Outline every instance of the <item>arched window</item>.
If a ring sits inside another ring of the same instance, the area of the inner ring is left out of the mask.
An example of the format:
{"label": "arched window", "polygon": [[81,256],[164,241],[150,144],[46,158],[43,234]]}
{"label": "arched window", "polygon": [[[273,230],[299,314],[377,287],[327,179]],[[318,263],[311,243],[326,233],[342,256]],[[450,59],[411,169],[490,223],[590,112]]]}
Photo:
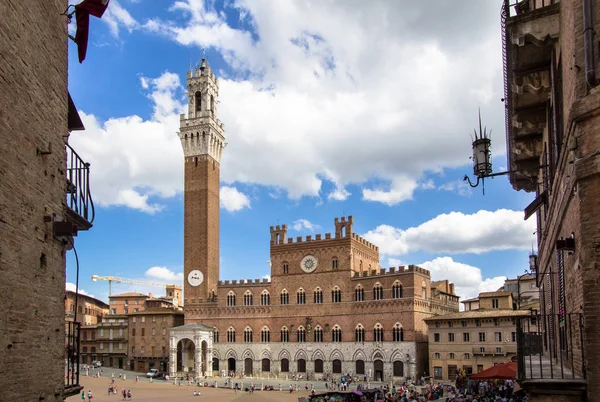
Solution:
{"label": "arched window", "polygon": [[322,291],[318,286],[314,291],[313,295],[314,297],[314,303],[317,304],[322,304],[323,302],[323,296]]}
{"label": "arched window", "polygon": [[306,304],[306,297],[304,289],[300,288],[297,292],[297,304]]}
{"label": "arched window", "polygon": [[235,306],[236,304],[236,296],[234,292],[232,291],[230,291],[227,296],[227,306]]}
{"label": "arched window", "polygon": [[285,289],[284,288],[281,292],[280,297],[280,304],[285,305],[289,304],[289,295],[287,290]]}
{"label": "arched window", "polygon": [[400,324],[401,323],[396,323],[393,328],[393,341],[395,342],[399,342],[404,341],[404,331]]}
{"label": "arched window", "polygon": [[236,342],[236,332],[234,328],[230,326],[227,332],[227,341],[231,343]]}
{"label": "arched window", "polygon": [[463,359],[468,360],[472,359],[471,358],[471,355],[468,353],[464,353],[463,358]]}
{"label": "arched window", "polygon": [[280,341],[283,342],[289,342],[289,330],[285,326],[281,328],[280,335]]}
{"label": "arched window", "polygon": [[361,302],[359,301],[364,301],[364,290],[362,286],[360,285],[358,285],[355,289],[355,300]]}
{"label": "arched window", "polygon": [[213,342],[218,343],[219,341],[219,332],[217,328],[215,327],[214,326],[213,333]]}
{"label": "arched window", "polygon": [[382,300],[383,298],[383,287],[378,283],[377,282],[373,288],[373,300]]}
{"label": "arched window", "polygon": [[337,286],[335,286],[332,291],[332,303],[341,303],[341,291],[339,287]]}
{"label": "arched window", "polygon": [[249,290],[245,292],[244,297],[244,306],[252,306],[253,304],[253,296],[252,294]]}
{"label": "arched window", "polygon": [[253,332],[251,328],[247,326],[244,330],[244,342],[246,343],[250,343],[252,342],[252,338]]}
{"label": "arched window", "polygon": [[306,332],[304,328],[305,327],[300,326],[297,330],[297,342],[302,343],[306,342]]}
{"label": "arched window", "polygon": [[396,299],[398,298],[402,298],[403,296],[403,291],[401,283],[398,281],[397,281],[393,284],[392,289],[392,297]]}
{"label": "arched window", "polygon": [[427,287],[425,281],[423,281],[422,284],[422,298],[426,299],[427,297]]}
{"label": "arched window", "polygon": [[283,272],[284,274],[288,274],[289,272],[289,264],[288,262],[284,262],[283,265]]}
{"label": "arched window", "polygon": [[321,327],[320,326],[316,326],[314,330],[314,342],[323,342],[323,331]]}
{"label": "arched window", "polygon": [[202,108],[202,96],[200,91],[199,91],[195,93],[195,108],[196,112],[201,112]]}
{"label": "arched window", "polygon": [[364,327],[363,328],[362,324],[358,324],[355,330],[355,341],[358,342],[364,342],[365,338],[365,334]]}
{"label": "arched window", "polygon": [[305,373],[306,371],[306,360],[304,359],[298,359],[297,364],[297,371],[301,373]]}
{"label": "arched window", "polygon": [[361,259],[359,262],[359,269],[362,275],[363,269],[363,263]]}
{"label": "arched window", "polygon": [[342,331],[338,324],[333,327],[332,334],[332,342],[342,342]]}
{"label": "arched window", "polygon": [[384,331],[382,325],[378,323],[379,324],[376,324],[373,330],[373,338],[375,342],[383,342],[384,340]]}
{"label": "arched window", "polygon": [[281,359],[281,372],[289,372],[289,359],[285,358]]}
{"label": "arched window", "polygon": [[334,359],[332,362],[332,372],[335,374],[341,374],[342,372],[342,367],[341,360],[337,359]]}
{"label": "arched window", "polygon": [[334,257],[332,260],[332,270],[337,270],[339,267],[339,262],[337,258],[338,257]]}
{"label": "arched window", "polygon": [[269,343],[270,341],[270,331],[268,327],[264,326],[261,332],[261,342],[265,343]]}
{"label": "arched window", "polygon": [[434,353],[433,355],[433,359],[440,359],[441,357],[440,353]]}
{"label": "arched window", "polygon": [[324,367],[323,360],[321,359],[315,359],[314,363],[315,369],[315,373],[323,373],[324,371]]}
{"label": "arched window", "polygon": [[366,374],[365,371],[365,364],[364,360],[357,360],[355,366],[355,368],[356,374],[360,374],[362,375]]}
{"label": "arched window", "polygon": [[454,352],[453,354],[452,352],[448,354],[448,359],[451,360],[455,360],[456,357]]}
{"label": "arched window", "polygon": [[269,292],[265,289],[261,294],[261,305],[270,305],[270,296]]}
{"label": "arched window", "polygon": [[214,115],[215,111],[214,102],[214,97],[215,96],[211,95],[210,100],[211,104],[210,105],[210,109],[213,115]]}
{"label": "arched window", "polygon": [[393,376],[396,377],[403,377],[404,375],[404,365],[402,361],[394,361],[393,366]]}

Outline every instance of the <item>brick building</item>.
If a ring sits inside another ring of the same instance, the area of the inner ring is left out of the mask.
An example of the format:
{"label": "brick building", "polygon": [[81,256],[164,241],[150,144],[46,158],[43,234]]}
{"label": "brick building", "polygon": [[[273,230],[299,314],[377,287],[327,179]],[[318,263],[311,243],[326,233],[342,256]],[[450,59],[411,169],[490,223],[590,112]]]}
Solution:
{"label": "brick building", "polygon": [[87,183],[78,180],[88,177],[89,168],[67,143],[70,131],[84,128],[68,93],[67,82],[68,73],[67,20],[63,14],[68,4],[66,0],[51,0],[28,2],[8,0],[0,2],[2,26],[0,33],[0,168],[0,290],[3,296],[3,304],[0,310],[0,340],[3,349],[0,382],[0,401],[62,401],[66,396],[80,391],[76,374],[65,378],[65,357],[73,370],[77,357],[77,325],[68,323],[70,337],[65,334],[65,281],[66,253],[73,245],[72,236],[91,227],[93,212]]}
{"label": "brick building", "polygon": [[185,326],[171,331],[171,376],[180,371],[192,371],[199,375],[222,371],[242,372],[247,376],[284,376],[299,373],[303,378],[318,379],[328,374],[339,377],[343,373],[366,375],[371,379],[387,381],[415,375],[427,370],[427,327],[423,319],[433,315],[458,312],[458,301],[453,285],[445,281],[431,282],[429,271],[416,266],[382,269],[379,264],[379,248],[353,232],[353,217],[334,219],[335,232],[288,239],[286,225],[271,227],[270,255],[271,279],[219,281],[219,164],[225,144],[223,124],[215,117],[219,83],[204,58],[199,66],[187,74],[189,104],[187,116],[181,114],[180,135],[185,158],[184,285]]}
{"label": "brick building", "polygon": [[[509,177],[514,189],[535,193],[536,198],[525,210],[525,219],[536,216],[539,253],[534,271],[540,292],[540,314],[536,330],[539,340],[535,346],[524,337],[522,344],[519,378],[521,384],[530,394],[533,400],[546,400],[548,393],[561,394],[563,400],[596,400],[600,390],[600,317],[597,312],[600,305],[599,272],[600,213],[598,201],[600,197],[600,135],[600,90],[598,86],[598,52],[596,32],[600,31],[600,0],[527,1],[517,2],[505,0],[502,12],[506,118]],[[529,358],[532,354],[537,362],[533,368]]]}
{"label": "brick building", "polygon": [[77,304],[77,321],[82,325],[93,325],[101,322],[103,316],[109,313],[109,306],[102,301],[88,295],[80,294],[67,290],[65,300],[65,313],[67,322],[73,322],[75,315],[75,309]]}
{"label": "brick building", "polygon": [[184,321],[183,311],[178,308],[174,308],[171,304],[170,308],[166,306],[160,307],[149,307],[143,311],[128,314],[129,339],[128,369],[144,373],[153,368],[157,369],[161,372],[167,372],[169,360],[169,344],[170,328],[182,325]]}
{"label": "brick building", "polygon": [[110,310],[110,315],[126,315],[130,313],[143,311],[145,308],[144,302],[153,295],[134,292],[127,292],[120,294],[109,296]]}

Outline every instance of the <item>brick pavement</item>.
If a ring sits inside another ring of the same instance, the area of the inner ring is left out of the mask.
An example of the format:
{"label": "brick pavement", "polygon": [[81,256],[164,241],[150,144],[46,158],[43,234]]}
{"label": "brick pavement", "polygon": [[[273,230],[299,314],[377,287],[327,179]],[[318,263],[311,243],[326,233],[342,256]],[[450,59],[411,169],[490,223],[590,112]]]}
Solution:
{"label": "brick pavement", "polygon": [[[176,386],[172,384],[126,381],[115,379],[115,383],[119,388],[119,393],[123,386],[132,391],[132,400],[152,402],[189,402],[206,400],[213,401],[235,402],[254,401],[278,401],[283,402],[292,401],[297,402],[299,397],[306,396],[310,393],[303,390],[291,394],[286,391],[256,391],[252,394],[240,391],[236,392],[230,389],[218,388],[185,386]],[[122,400],[121,394],[108,396],[108,387],[111,382],[111,378],[103,377],[98,378],[92,377],[81,377],[80,383],[85,387],[86,396],[89,389],[94,395],[93,402],[112,401],[118,401]],[[66,399],[70,402],[81,401],[81,394]],[[192,396],[195,390],[201,391],[202,396]]]}

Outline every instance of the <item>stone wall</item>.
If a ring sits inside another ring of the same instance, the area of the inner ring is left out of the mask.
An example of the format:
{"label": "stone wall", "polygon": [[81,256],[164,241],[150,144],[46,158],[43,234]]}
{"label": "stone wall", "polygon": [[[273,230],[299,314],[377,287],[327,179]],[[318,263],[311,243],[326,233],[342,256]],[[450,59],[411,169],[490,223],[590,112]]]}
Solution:
{"label": "stone wall", "polygon": [[66,194],[66,157],[63,137],[67,135],[68,96],[67,91],[67,20],[61,15],[67,7],[66,0],[41,0],[24,2],[20,0],[3,0],[0,4],[2,27],[0,31],[0,270],[0,292],[3,296],[0,311],[0,346],[1,350],[0,379],[0,401],[61,401],[64,385],[65,299],[65,245],[53,237],[51,224],[43,222],[46,215],[62,217]]}
{"label": "stone wall", "polygon": [[[356,361],[362,359],[365,363],[365,374],[371,373],[369,380],[373,382],[374,372],[374,360],[379,359],[383,361],[384,381],[400,381],[403,377],[393,377],[393,361],[401,361],[404,365],[404,377],[408,376],[414,377],[416,373],[422,371],[416,364],[414,357],[417,353],[417,344],[413,342],[383,342],[379,343],[369,342],[356,343],[352,342],[334,343],[330,342],[316,343],[296,343],[289,343],[250,344],[238,343],[213,343],[213,356],[219,359],[219,370],[228,370],[228,358],[234,358],[236,362],[236,372],[245,371],[245,358],[251,358],[253,363],[253,373],[244,372],[245,377],[278,378],[286,378],[298,372],[297,360],[302,359],[306,360],[306,372],[301,374],[309,380],[321,380],[327,372],[339,381],[340,375],[356,374]],[[341,360],[342,364],[341,374],[334,374],[332,364],[333,359]],[[317,358],[323,360],[324,366],[324,373],[315,373],[315,367],[314,363]],[[281,372],[281,361],[284,357],[289,360],[289,372]],[[270,373],[262,372],[262,362],[265,358],[270,360]]]}

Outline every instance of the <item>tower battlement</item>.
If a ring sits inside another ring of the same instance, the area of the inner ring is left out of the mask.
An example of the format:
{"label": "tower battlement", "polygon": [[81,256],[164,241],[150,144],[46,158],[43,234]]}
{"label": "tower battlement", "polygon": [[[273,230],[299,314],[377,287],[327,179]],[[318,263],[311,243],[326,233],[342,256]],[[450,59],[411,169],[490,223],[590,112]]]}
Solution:
{"label": "tower battlement", "polygon": [[420,267],[416,265],[409,265],[407,266],[392,267],[388,268],[374,269],[370,271],[356,272],[353,273],[353,278],[367,277],[376,276],[385,276],[406,274],[413,273],[418,273],[430,277],[430,271],[426,269]]}

